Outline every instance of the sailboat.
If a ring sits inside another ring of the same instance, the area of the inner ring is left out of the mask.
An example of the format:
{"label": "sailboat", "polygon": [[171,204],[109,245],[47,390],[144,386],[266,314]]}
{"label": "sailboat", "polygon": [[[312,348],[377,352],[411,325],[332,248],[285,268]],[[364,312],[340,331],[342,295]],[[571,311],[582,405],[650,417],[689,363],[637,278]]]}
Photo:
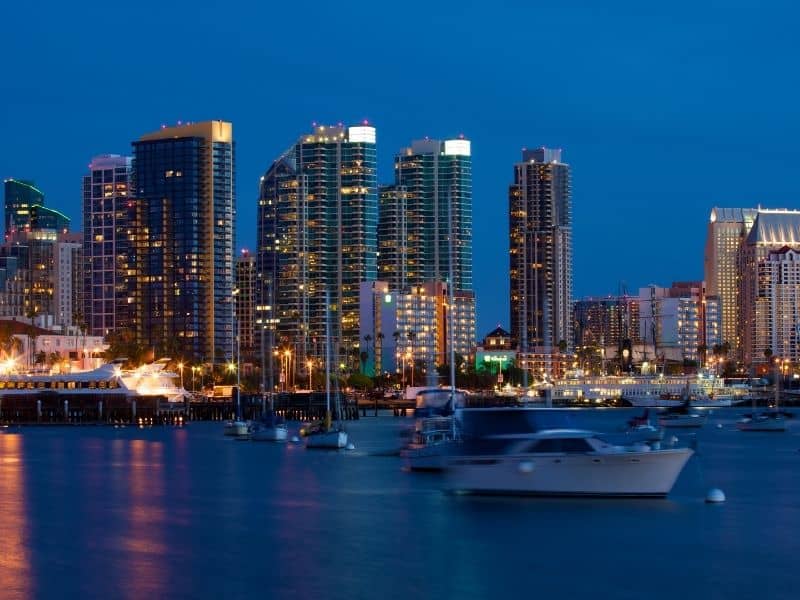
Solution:
{"label": "sailboat", "polygon": [[341,449],[346,447],[348,442],[348,433],[338,424],[332,424],[331,405],[330,374],[330,309],[329,293],[326,289],[325,297],[326,301],[326,332],[325,351],[326,395],[326,409],[324,422],[306,431],[306,449]]}
{"label": "sailboat", "polygon": [[703,414],[692,410],[690,407],[691,396],[690,395],[690,385],[688,381],[682,396],[682,404],[678,406],[667,408],[659,417],[659,423],[662,427],[699,428],[704,426],[707,420],[707,414]]}
{"label": "sailboat", "polygon": [[250,424],[242,419],[241,414],[241,409],[239,395],[239,389],[237,385],[233,390],[233,397],[235,412],[235,418],[224,423],[223,433],[227,436],[231,436],[236,439],[243,440],[249,439],[250,433]]}
{"label": "sailboat", "polygon": [[254,422],[251,427],[251,441],[270,441],[279,442],[286,441],[288,437],[288,429],[283,419],[273,411],[272,397],[270,394],[270,403],[268,410],[259,421]]}
{"label": "sailboat", "polygon": [[787,427],[785,415],[779,409],[780,382],[779,375],[776,374],[775,386],[775,406],[774,410],[756,411],[756,403],[755,396],[753,396],[753,410],[749,415],[745,415],[742,419],[737,422],[737,427],[740,431],[773,432],[781,432],[785,431]]}

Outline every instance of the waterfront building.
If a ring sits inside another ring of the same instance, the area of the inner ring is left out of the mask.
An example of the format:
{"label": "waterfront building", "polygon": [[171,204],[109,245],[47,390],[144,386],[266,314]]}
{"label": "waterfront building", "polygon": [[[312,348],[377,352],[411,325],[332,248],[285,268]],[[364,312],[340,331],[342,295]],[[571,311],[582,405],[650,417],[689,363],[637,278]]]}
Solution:
{"label": "waterfront building", "polygon": [[[511,333],[519,346],[521,355],[546,356],[567,348],[572,345],[572,231],[570,167],[561,160],[561,150],[542,148],[535,150],[523,150],[522,161],[514,165],[514,181],[509,189],[511,326]],[[537,358],[535,362],[548,368],[554,362]]]}
{"label": "waterfront building", "polygon": [[85,259],[85,267],[81,308],[76,316],[80,325],[93,335],[107,335],[111,332],[133,327],[134,266],[132,248],[136,211],[134,200],[131,193],[132,158],[124,156],[107,154],[94,157],[88,165],[89,173],[83,177],[83,252]]}
{"label": "waterfront building", "polygon": [[377,273],[377,188],[376,129],[366,123],[358,126],[316,126],[311,133],[301,136],[293,147],[276,160],[262,178],[259,197],[257,277],[261,322],[266,320],[263,314],[272,313],[277,335],[276,345],[293,354],[295,364],[305,364],[308,357],[323,360],[326,322],[331,312],[331,347],[337,364],[354,362],[351,357],[360,353],[359,320],[360,283],[375,280]]}
{"label": "waterfront building", "polygon": [[45,206],[44,193],[31,181],[12,179],[4,180],[5,230],[5,238],[6,242],[18,239],[27,240],[30,233],[48,230],[55,232],[65,232],[69,230],[70,219],[60,212],[56,210]]}
{"label": "waterfront building", "polygon": [[429,139],[417,140],[395,156],[394,173],[394,185],[381,187],[378,233],[380,251],[378,269],[381,280],[388,281],[392,289],[402,290],[431,281],[450,281],[452,266],[452,281],[455,290],[472,290],[472,202],[471,142],[463,137],[443,141]]}
{"label": "waterfront building", "polygon": [[248,250],[243,249],[237,258],[235,264],[235,306],[236,334],[239,338],[240,352],[246,356],[252,356],[255,350],[255,309],[256,275],[255,257]]}
{"label": "waterfront building", "polygon": [[711,211],[707,232],[704,259],[704,274],[707,295],[718,297],[721,310],[721,335],[723,343],[727,342],[733,351],[737,351],[740,345],[740,340],[738,335],[740,310],[739,293],[739,266],[737,261],[739,246],[752,227],[757,210],[742,208],[724,208],[714,207]]}
{"label": "waterfront building", "polygon": [[476,370],[480,371],[482,370],[498,376],[498,383],[503,383],[501,374],[511,363],[516,361],[517,355],[512,338],[510,333],[499,326],[487,334],[477,348],[475,355],[475,362]]}
{"label": "waterfront building", "polygon": [[401,291],[392,290],[387,282],[375,281],[361,283],[360,320],[360,333],[363,351],[367,353],[367,373],[388,372],[393,368],[398,369],[400,365],[413,363],[428,371],[437,366],[449,364],[450,340],[449,328],[452,321],[452,343],[454,352],[468,360],[475,354],[475,295],[468,291],[454,291],[451,308],[447,285],[442,282],[429,282]]}
{"label": "waterfront building", "polygon": [[233,259],[235,207],[233,124],[222,121],[207,121],[169,127],[145,135],[133,143],[133,190],[136,210],[133,237],[134,284],[133,288],[134,326],[138,344],[154,349],[157,355],[217,363],[233,360]]}
{"label": "waterfront building", "polygon": [[800,283],[797,253],[800,248],[800,211],[759,209],[749,233],[741,245],[739,254],[741,311],[740,316],[740,335],[745,365],[760,370],[766,369],[769,361],[767,354],[781,359],[798,360],[798,339],[800,335],[797,324],[800,320],[797,289]]}

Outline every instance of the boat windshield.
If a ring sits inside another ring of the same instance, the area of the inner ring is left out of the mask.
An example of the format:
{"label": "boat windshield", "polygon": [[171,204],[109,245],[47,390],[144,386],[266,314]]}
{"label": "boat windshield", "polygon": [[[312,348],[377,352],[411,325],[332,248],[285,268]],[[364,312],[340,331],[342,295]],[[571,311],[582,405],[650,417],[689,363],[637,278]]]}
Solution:
{"label": "boat windshield", "polygon": [[465,410],[460,412],[461,427],[464,438],[476,438],[503,435],[533,433],[546,429],[572,429],[576,428],[571,415],[564,411],[521,408],[517,409],[483,409]]}
{"label": "boat windshield", "polygon": [[538,440],[530,445],[524,450],[525,452],[546,453],[583,453],[592,451],[593,449],[589,443],[583,438],[551,438]]}

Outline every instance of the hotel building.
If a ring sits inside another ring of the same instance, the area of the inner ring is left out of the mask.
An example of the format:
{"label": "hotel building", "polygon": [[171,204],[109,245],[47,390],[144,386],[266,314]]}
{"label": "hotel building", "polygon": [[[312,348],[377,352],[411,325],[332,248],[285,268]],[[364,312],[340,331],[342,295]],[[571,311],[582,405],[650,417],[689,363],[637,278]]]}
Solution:
{"label": "hotel building", "polygon": [[737,351],[740,345],[739,332],[739,316],[740,312],[739,293],[739,275],[738,254],[739,246],[752,227],[757,210],[740,208],[722,208],[716,207],[711,210],[707,231],[704,259],[704,274],[707,295],[718,297],[721,310],[721,340],[730,344],[732,350]]}
{"label": "hotel building", "polygon": [[769,350],[775,358],[798,360],[800,356],[798,349],[800,313],[798,309],[798,293],[800,266],[797,262],[800,249],[800,211],[758,209],[749,233],[741,245],[739,253],[741,314],[739,334],[741,338],[744,362],[747,367],[764,368],[768,363],[764,352]]}

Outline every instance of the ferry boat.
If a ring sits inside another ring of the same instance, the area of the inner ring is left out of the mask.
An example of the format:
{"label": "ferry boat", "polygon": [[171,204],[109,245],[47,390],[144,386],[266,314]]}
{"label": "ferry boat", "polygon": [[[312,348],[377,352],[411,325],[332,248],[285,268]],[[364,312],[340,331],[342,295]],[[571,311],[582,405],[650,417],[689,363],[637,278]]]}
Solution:
{"label": "ferry boat", "polygon": [[741,386],[727,386],[722,379],[709,373],[700,373],[692,376],[668,375],[573,377],[555,381],[548,391],[554,404],[596,404],[621,400],[634,407],[669,407],[680,406],[687,391],[694,407],[725,407],[744,402],[748,390]]}
{"label": "ferry boat", "polygon": [[161,360],[130,370],[123,370],[119,360],[88,371],[56,374],[31,374],[13,373],[0,376],[0,418],[4,411],[29,412],[34,406],[39,414],[43,405],[60,407],[66,415],[71,406],[96,407],[101,418],[104,406],[107,412],[112,406],[131,405],[138,399],[152,399],[157,402],[159,412],[183,413],[190,393],[175,383],[179,376],[165,369],[168,359]]}

